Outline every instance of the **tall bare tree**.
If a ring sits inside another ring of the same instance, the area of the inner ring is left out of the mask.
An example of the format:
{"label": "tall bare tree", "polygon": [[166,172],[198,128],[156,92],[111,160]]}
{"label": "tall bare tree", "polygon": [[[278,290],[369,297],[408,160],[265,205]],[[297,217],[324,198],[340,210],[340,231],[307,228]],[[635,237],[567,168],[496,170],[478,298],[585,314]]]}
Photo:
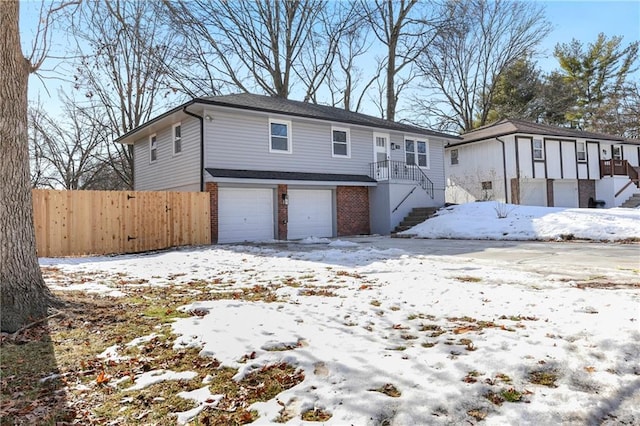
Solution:
{"label": "tall bare tree", "polygon": [[450,25],[438,32],[429,47],[423,53],[417,62],[421,73],[421,99],[416,99],[417,106],[426,116],[435,117],[439,128],[463,132],[486,124],[491,108],[496,86],[502,73],[519,59],[533,53],[536,47],[552,28],[545,18],[543,7],[535,3],[504,0],[468,0],[461,2],[449,2],[445,5]]}
{"label": "tall bare tree", "polygon": [[[172,27],[183,39],[183,44],[193,47],[193,52],[181,52],[184,60],[188,61],[183,68],[174,70],[174,81],[187,93],[193,96],[208,95],[226,91],[261,92],[268,95],[289,98],[294,86],[299,85],[305,99],[309,100],[313,98],[320,83],[325,78],[334,56],[336,45],[344,25],[337,19],[340,15],[327,10],[327,0],[239,0],[235,1],[213,0],[164,0],[163,4]],[[194,85],[184,76],[193,74],[197,76]]]}
{"label": "tall bare tree", "polygon": [[33,210],[29,170],[27,118],[27,91],[29,75],[36,72],[47,57],[50,30],[55,13],[67,4],[55,4],[41,17],[30,57],[25,57],[21,49],[19,26],[19,1],[5,1],[0,8],[0,67],[3,71],[0,75],[0,162],[0,306],[0,330],[7,332],[14,332],[32,321],[47,316],[48,308],[56,302],[43,281],[37,258],[33,217]]}
{"label": "tall bare tree", "polygon": [[379,59],[379,65],[385,69],[385,105],[379,107],[384,111],[383,117],[389,120],[395,120],[398,101],[402,91],[407,88],[415,76],[413,69],[416,60],[429,44],[431,39],[437,32],[441,23],[435,8],[432,3],[415,0],[361,0],[362,9],[366,11],[366,18],[375,36],[385,46],[385,56]]}
{"label": "tall bare tree", "polygon": [[[131,130],[150,119],[158,106],[164,106],[166,97],[171,95],[166,70],[173,66],[173,58],[170,53],[175,40],[173,34],[161,27],[154,15],[155,9],[151,1],[139,1],[114,0],[106,2],[87,2],[83,4],[77,25],[73,27],[78,43],[80,62],[77,66],[75,86],[88,101],[75,104],[80,108],[86,107],[86,115],[94,120],[94,124],[103,134],[103,138],[114,138]],[[130,145],[110,144],[106,146],[114,171],[128,187],[133,188],[133,151]],[[96,115],[96,108],[102,112]]]}
{"label": "tall bare tree", "polygon": [[[76,108],[72,99],[67,99],[63,109],[63,117],[53,119],[41,106],[29,108],[29,120],[34,140],[32,158],[37,160],[37,164],[33,164],[41,170],[35,170],[36,174],[40,176],[41,186],[72,190],[101,188],[118,189],[118,182],[113,182],[110,178],[106,183],[104,178],[110,175],[104,170],[110,167],[110,162],[106,152],[106,146],[110,141],[104,140],[104,133],[100,127],[95,126],[93,120],[89,118],[89,111]],[[95,108],[94,114],[101,111]]]}

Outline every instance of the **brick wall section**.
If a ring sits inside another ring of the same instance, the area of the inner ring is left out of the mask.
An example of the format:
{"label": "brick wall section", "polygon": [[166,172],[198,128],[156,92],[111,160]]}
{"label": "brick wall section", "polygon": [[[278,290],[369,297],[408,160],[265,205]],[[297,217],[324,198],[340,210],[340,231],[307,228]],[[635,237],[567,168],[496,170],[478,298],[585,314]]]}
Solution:
{"label": "brick wall section", "polygon": [[519,179],[515,178],[512,178],[510,182],[511,192],[511,204],[520,204],[520,186]]}
{"label": "brick wall section", "polygon": [[547,206],[550,207],[554,207],[554,191],[553,187],[554,181],[553,179],[547,179],[546,181],[547,197]]}
{"label": "brick wall section", "polygon": [[369,192],[367,187],[343,186],[337,186],[336,191],[337,217],[337,236],[370,234],[369,206]]}
{"label": "brick wall section", "polygon": [[595,180],[580,179],[578,182],[579,206],[581,208],[585,208],[589,207],[589,198],[592,197],[595,201],[596,197],[596,189]]}
{"label": "brick wall section", "polygon": [[278,206],[277,211],[277,228],[278,232],[277,239],[280,240],[286,240],[288,231],[288,205],[283,204],[283,194],[287,194],[288,189],[288,185],[278,185],[277,190],[277,199],[276,201]]}
{"label": "brick wall section", "polygon": [[205,192],[208,192],[210,195],[210,214],[211,236],[211,243],[215,245],[218,241],[218,183],[208,182],[205,187]]}

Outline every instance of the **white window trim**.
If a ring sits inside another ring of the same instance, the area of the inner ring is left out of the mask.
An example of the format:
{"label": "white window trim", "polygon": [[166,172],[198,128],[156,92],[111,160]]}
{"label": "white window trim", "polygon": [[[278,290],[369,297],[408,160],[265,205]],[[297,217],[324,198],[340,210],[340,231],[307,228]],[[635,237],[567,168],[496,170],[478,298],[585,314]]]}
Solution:
{"label": "white window trim", "polygon": [[181,128],[181,135],[179,139],[180,139],[181,145],[181,150],[180,152],[176,152],[176,142],[177,138],[175,136],[175,128],[179,126],[181,127],[181,121],[177,123],[175,123],[172,127],[171,133],[172,145],[173,156],[178,156],[182,154],[183,149],[182,140],[183,140],[182,135],[182,131],[183,129]]}
{"label": "white window trim", "polygon": [[[576,159],[578,162],[583,163],[587,162],[587,146],[586,142],[576,142]],[[584,159],[580,159],[578,156],[579,152],[580,153],[583,152],[584,154]],[[584,150],[580,151],[579,147],[581,143],[584,149]]]}
{"label": "white window trim", "polygon": [[[406,146],[406,141],[409,140],[414,142],[414,151],[413,153],[415,157],[415,163],[413,166],[419,167],[423,169],[430,169],[430,161],[429,144],[429,140],[425,138],[419,137],[413,137],[409,135],[404,137],[403,144],[404,160],[406,164],[406,153],[407,155]],[[426,156],[426,166],[419,166],[417,161],[418,157],[418,142],[425,142],[425,151],[424,155]]]}
{"label": "white window trim", "polygon": [[[531,155],[532,153],[532,159],[535,161],[544,161],[545,159],[545,145],[543,140],[541,139],[532,139],[532,150]],[[539,158],[538,159],[535,155],[536,150],[535,145],[536,140],[540,142],[541,146],[539,150],[541,153],[541,157]]]}
{"label": "white window trim", "polygon": [[[149,163],[152,164],[157,162],[158,158],[158,144],[157,135],[154,133],[148,137],[149,149]],[[156,155],[155,161],[152,157],[152,153],[155,149]],[[155,137],[155,148],[153,146],[152,142]]]}
{"label": "white window trim", "polygon": [[[269,133],[268,142],[269,152],[271,153],[288,154],[292,154],[292,124],[290,120],[274,119],[270,118],[269,120],[268,135]],[[272,142],[271,125],[273,124],[283,124],[287,126],[287,150],[280,150],[272,148]]]}
{"label": "white window trim", "polygon": [[[351,158],[351,152],[350,133],[350,129],[348,128],[332,126],[331,129],[331,151],[332,157],[339,158]],[[346,133],[346,155],[335,154],[334,145],[336,143],[333,138],[333,131],[341,131]]]}

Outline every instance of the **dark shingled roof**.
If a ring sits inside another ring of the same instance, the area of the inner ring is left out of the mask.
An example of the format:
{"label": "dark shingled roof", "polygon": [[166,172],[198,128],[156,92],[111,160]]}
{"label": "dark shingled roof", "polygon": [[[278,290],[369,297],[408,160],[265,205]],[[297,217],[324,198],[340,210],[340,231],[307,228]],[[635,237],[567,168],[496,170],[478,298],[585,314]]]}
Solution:
{"label": "dark shingled roof", "polygon": [[319,173],[286,172],[278,171],[241,170],[210,168],[205,169],[212,177],[227,178],[258,179],[277,180],[304,181],[342,182],[352,182],[375,183],[376,181],[368,176],[364,175],[337,174]]}
{"label": "dark shingled roof", "polygon": [[442,133],[420,127],[387,120],[334,107],[268,96],[245,93],[237,94],[207,97],[193,99],[195,103],[199,103],[243,109],[277,113],[300,117],[313,118],[325,120],[406,132],[450,139],[459,139],[458,136]]}
{"label": "dark shingled roof", "polygon": [[[517,133],[535,134],[539,134],[547,136],[578,138],[627,142],[633,142],[619,136],[609,135],[550,125],[535,123],[517,119],[504,119],[495,123],[478,128],[462,135],[462,141],[453,142],[448,145],[452,146],[469,143],[475,141]],[[490,131],[495,127],[495,132]]]}

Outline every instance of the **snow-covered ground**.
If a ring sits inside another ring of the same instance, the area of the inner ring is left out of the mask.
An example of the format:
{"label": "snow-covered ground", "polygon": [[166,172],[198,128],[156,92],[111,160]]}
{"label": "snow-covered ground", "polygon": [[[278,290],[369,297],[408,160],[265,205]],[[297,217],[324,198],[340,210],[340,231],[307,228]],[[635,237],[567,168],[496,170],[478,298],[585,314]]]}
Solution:
{"label": "snow-covered ground", "polygon": [[492,202],[469,203],[453,206],[440,210],[437,216],[404,232],[406,234],[413,234],[423,238],[485,239],[498,240],[549,240],[562,239],[623,240],[640,237],[640,209],[615,208],[611,209],[579,209],[524,206]]}
{"label": "snow-covered ground", "polygon": [[[594,276],[587,284],[546,272],[525,271],[500,258],[479,260],[453,256],[421,254],[399,249],[382,249],[349,242],[314,239],[300,245],[217,246],[198,249],[185,249],[153,254],[79,259],[41,259],[41,264],[55,266],[66,272],[100,272],[95,281],[85,283],[93,292],[103,288],[114,297],[128,289],[117,284],[123,274],[145,285],[177,285],[195,280],[210,281],[210,288],[225,290],[261,285],[274,289],[280,301],[271,303],[236,300],[199,301],[182,308],[200,315],[174,321],[175,347],[201,347],[201,356],[216,357],[225,366],[238,368],[237,380],[261,366],[284,361],[304,370],[304,381],[267,402],[253,404],[260,416],[256,424],[270,424],[284,408],[295,416],[286,424],[304,424],[299,414],[316,407],[333,415],[326,424],[359,425],[473,424],[480,420],[489,425],[603,424],[640,424],[640,269],[620,271],[612,264],[619,287],[613,289],[607,276]],[[638,211],[588,210],[590,225],[585,227],[579,210],[550,209],[545,215],[528,208],[511,211],[507,219],[492,219],[484,202],[450,209],[409,232],[424,235],[420,230],[443,218],[465,230],[467,238],[489,238],[487,228],[505,237],[494,222],[503,220],[512,235],[524,236],[523,230],[532,230],[538,238],[555,238],[552,224],[564,223],[563,234],[573,233],[577,238],[640,237]],[[203,388],[182,395],[206,405],[215,405],[221,396],[209,393],[203,376]],[[137,389],[149,381],[174,378],[171,371],[163,370],[136,378]],[[177,415],[182,423],[198,413],[197,409]],[[500,395],[520,397],[520,402],[499,402]],[[245,363],[238,360],[254,351],[256,356]],[[101,355],[117,357],[117,351],[109,350]],[[77,284],[60,282],[57,289]]]}

